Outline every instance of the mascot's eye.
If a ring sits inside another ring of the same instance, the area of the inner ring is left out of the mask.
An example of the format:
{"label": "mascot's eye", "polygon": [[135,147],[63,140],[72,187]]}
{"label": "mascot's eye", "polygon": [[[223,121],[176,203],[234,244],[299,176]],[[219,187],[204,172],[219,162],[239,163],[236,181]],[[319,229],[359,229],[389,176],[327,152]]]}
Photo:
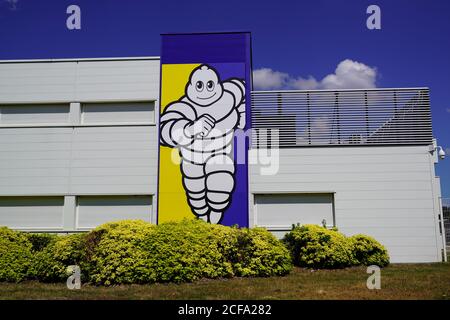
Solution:
{"label": "mascot's eye", "polygon": [[208,91],[212,91],[213,90],[215,85],[213,81],[211,81],[211,80],[207,82],[206,86]]}
{"label": "mascot's eye", "polygon": [[196,87],[197,91],[202,91],[204,87],[204,83],[201,81],[197,81],[196,83]]}

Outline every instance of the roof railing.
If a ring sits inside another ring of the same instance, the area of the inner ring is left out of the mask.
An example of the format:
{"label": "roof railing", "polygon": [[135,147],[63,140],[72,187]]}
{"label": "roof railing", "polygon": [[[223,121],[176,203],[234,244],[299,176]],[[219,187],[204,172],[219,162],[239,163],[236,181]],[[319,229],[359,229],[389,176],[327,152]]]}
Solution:
{"label": "roof railing", "polygon": [[390,88],[386,89],[304,90],[255,91],[251,92],[252,102],[252,147],[276,146],[283,147],[298,147],[336,145],[364,145],[368,146],[383,145],[427,145],[432,144],[432,132],[429,93],[429,88]]}

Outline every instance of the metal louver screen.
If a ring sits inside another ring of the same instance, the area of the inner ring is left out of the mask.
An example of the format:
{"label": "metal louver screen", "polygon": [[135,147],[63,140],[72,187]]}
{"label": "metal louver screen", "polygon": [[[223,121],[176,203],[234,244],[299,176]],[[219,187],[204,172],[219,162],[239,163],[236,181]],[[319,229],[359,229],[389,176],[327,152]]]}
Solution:
{"label": "metal louver screen", "polygon": [[278,146],[283,147],[337,145],[425,145],[432,144],[432,133],[429,94],[428,88],[404,88],[396,89],[317,90],[307,91],[252,91],[252,146],[261,148]]}

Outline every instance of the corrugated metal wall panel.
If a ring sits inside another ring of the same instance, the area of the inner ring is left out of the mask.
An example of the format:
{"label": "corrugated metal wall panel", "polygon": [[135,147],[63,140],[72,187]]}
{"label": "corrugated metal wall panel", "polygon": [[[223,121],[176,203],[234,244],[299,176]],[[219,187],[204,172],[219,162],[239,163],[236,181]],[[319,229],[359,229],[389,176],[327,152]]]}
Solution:
{"label": "corrugated metal wall panel", "polygon": [[[65,195],[92,194],[151,194],[156,192],[157,148],[157,135],[156,126],[147,124],[155,122],[159,92],[159,59],[155,58],[141,59],[59,61],[50,62],[46,61],[28,63],[22,62],[0,63],[0,107],[7,111],[22,108],[17,104],[67,102],[61,106],[68,118],[56,120],[63,122],[62,127],[37,127],[42,123],[33,118],[14,121],[16,127],[0,128],[0,195],[56,194]],[[84,117],[85,123],[98,122],[104,126],[86,127],[76,123],[69,123],[68,106],[70,102],[82,102],[82,111],[89,115]],[[114,126],[118,119],[122,122],[135,123],[145,121],[146,125]],[[39,115],[48,119],[48,112],[42,111]],[[123,112],[117,112],[118,107]]]}
{"label": "corrugated metal wall panel", "polygon": [[69,190],[69,182],[70,168],[72,128],[0,128],[0,195],[55,194],[66,194]]}
{"label": "corrugated metal wall panel", "polygon": [[63,101],[68,102],[126,100],[134,101],[139,100],[157,100],[159,95],[159,59],[143,60],[99,61],[72,61],[17,63],[0,63],[0,103],[9,102],[13,103]]}
{"label": "corrugated metal wall panel", "polygon": [[[74,131],[72,154],[72,166],[70,190],[71,194],[94,194],[123,193],[156,194],[157,156],[157,147],[156,140],[157,132],[155,126],[121,126],[117,127],[77,127]],[[120,135],[119,141],[115,138]]]}
{"label": "corrugated metal wall panel", "polygon": [[[125,193],[152,194],[156,192],[157,157],[156,132],[156,126],[140,126],[134,127],[121,126],[117,127],[34,128],[0,128],[0,195],[23,195],[25,190],[34,194],[71,194],[92,194]],[[116,140],[119,135],[120,139]]]}
{"label": "corrugated metal wall panel", "polygon": [[[346,234],[364,233],[374,237],[387,246],[393,262],[420,262],[441,260],[437,239],[433,201],[433,192],[431,186],[431,177],[435,175],[431,170],[432,157],[427,146],[405,147],[390,147],[297,148],[279,149],[279,172],[273,175],[262,175],[260,171],[263,165],[251,165],[250,174],[250,189],[253,194],[272,192],[284,193],[303,192],[335,192],[335,215],[337,227]],[[249,152],[256,153],[257,149]]]}
{"label": "corrugated metal wall panel", "polygon": [[0,64],[0,103],[4,101],[21,103],[29,101],[34,103],[42,101],[44,102],[55,101],[75,101],[76,97],[76,82],[77,62],[59,62],[57,63],[22,63]]}

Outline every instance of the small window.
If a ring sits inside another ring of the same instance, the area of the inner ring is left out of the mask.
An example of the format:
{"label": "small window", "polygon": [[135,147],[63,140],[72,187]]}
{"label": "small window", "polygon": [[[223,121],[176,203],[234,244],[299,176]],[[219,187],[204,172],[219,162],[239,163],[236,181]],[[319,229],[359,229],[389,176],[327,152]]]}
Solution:
{"label": "small window", "polygon": [[18,105],[0,105],[0,125],[23,124],[66,124],[69,120],[69,114],[70,108],[69,104],[35,104],[25,105],[22,104]]}
{"label": "small window", "polygon": [[16,197],[0,197],[0,224],[11,228],[20,229],[40,229],[44,230],[49,229],[55,229],[62,228],[64,197],[25,197],[20,196]]}
{"label": "small window", "polygon": [[140,219],[150,222],[152,209],[152,196],[79,196],[77,199],[77,227],[80,229],[90,229],[107,222],[128,219]]}
{"label": "small window", "polygon": [[123,102],[119,103],[87,103],[82,105],[82,124],[101,123],[154,123],[154,102]]}

